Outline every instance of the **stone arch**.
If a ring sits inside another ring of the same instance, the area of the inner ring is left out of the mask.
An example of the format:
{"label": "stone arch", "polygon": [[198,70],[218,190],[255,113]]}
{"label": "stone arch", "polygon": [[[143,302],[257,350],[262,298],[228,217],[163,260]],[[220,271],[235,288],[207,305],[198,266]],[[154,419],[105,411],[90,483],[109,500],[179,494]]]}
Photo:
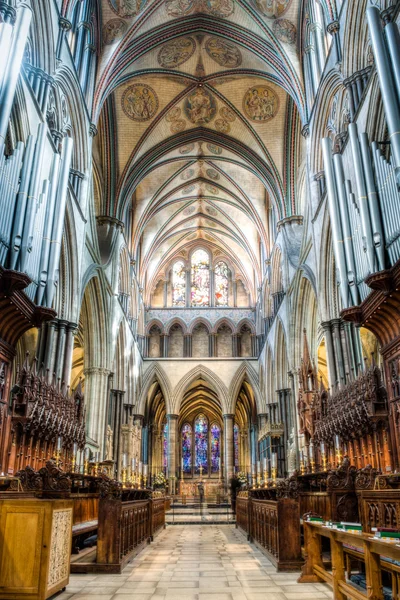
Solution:
{"label": "stone arch", "polygon": [[178,317],[174,317],[174,318],[166,323],[164,327],[166,336],[167,335],[171,334],[170,333],[171,328],[175,325],[179,325],[181,326],[184,333],[184,334],[188,334],[188,330],[186,322],[182,319]]}
{"label": "stone arch", "polygon": [[235,406],[239,393],[244,381],[248,382],[253,390],[256,403],[257,412],[261,413],[265,412],[265,399],[259,384],[259,377],[253,366],[249,362],[244,361],[236,372],[231,382],[229,389],[229,411],[232,415],[235,411]]}
{"label": "stone arch", "polygon": [[218,396],[221,406],[223,414],[229,413],[229,393],[226,386],[216,373],[204,365],[202,364],[196,366],[191,370],[179,381],[174,390],[173,397],[173,410],[174,414],[179,414],[181,405],[185,392],[193,382],[200,378],[204,379],[214,390]]}
{"label": "stone arch", "polygon": [[154,361],[144,373],[141,382],[139,398],[137,406],[137,414],[144,415],[146,406],[147,396],[150,388],[156,381],[159,385],[163,395],[166,407],[167,414],[174,414],[173,406],[171,385],[168,377],[161,365]]}

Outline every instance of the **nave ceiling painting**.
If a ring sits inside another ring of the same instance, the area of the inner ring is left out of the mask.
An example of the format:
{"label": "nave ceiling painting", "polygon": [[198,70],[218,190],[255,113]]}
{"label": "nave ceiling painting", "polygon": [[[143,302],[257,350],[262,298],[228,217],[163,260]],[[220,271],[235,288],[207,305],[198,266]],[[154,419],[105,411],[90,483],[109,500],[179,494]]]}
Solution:
{"label": "nave ceiling painting", "polygon": [[134,253],[140,245],[142,283],[148,303],[152,291],[176,258],[185,258],[200,244],[211,252],[213,260],[225,258],[245,286],[253,302],[262,278],[260,243],[270,248],[266,214],[274,206],[277,221],[297,213],[297,200],[293,185],[297,164],[299,133],[305,110],[297,47],[298,0],[170,0],[164,1],[102,0],[102,31],[103,43],[94,109],[99,116],[94,152],[97,212],[127,222],[127,211],[134,208],[131,241]]}

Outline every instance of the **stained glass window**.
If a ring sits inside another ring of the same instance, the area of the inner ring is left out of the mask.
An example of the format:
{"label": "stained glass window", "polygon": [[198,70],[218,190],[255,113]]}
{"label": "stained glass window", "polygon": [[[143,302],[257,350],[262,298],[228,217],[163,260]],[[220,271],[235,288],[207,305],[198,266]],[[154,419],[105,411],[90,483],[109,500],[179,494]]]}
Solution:
{"label": "stained glass window", "polygon": [[172,272],[172,282],[173,286],[172,299],[172,305],[179,307],[186,305],[186,274],[183,261],[178,261],[173,265]]}
{"label": "stained glass window", "polygon": [[228,306],[228,265],[224,262],[219,262],[215,267],[215,306]]}
{"label": "stained glass window", "polygon": [[182,459],[183,469],[184,473],[191,473],[192,469],[191,463],[192,461],[192,429],[189,424],[185,424],[182,429]]}
{"label": "stained glass window", "polygon": [[164,427],[163,434],[163,467],[165,471],[167,470],[168,466],[168,423],[166,423]]}
{"label": "stained glass window", "polygon": [[193,253],[192,257],[191,272],[191,306],[209,306],[210,302],[210,281],[209,258],[208,254],[204,250],[200,249]]}
{"label": "stained glass window", "polygon": [[234,461],[235,469],[239,469],[239,427],[235,422],[234,427]]}
{"label": "stained glass window", "polygon": [[218,425],[214,423],[211,427],[211,473],[218,473],[220,469],[220,446],[221,434],[220,429]]}
{"label": "stained glass window", "polygon": [[195,472],[200,474],[200,467],[202,467],[202,474],[206,474],[208,471],[208,424],[207,420],[205,416],[200,414],[195,421]]}

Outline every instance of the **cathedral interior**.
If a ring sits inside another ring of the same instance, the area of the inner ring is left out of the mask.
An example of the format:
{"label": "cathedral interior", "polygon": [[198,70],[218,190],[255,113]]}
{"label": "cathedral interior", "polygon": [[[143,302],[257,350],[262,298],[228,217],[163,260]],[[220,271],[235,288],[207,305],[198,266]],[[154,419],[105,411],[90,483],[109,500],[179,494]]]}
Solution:
{"label": "cathedral interior", "polygon": [[[400,85],[400,0],[0,0],[0,600],[163,598],[193,600],[400,599]],[[192,577],[179,579],[185,559]],[[159,560],[158,580],[147,570]],[[248,552],[258,568],[252,573]],[[190,555],[181,551],[182,538]],[[203,580],[210,576],[213,590]]]}

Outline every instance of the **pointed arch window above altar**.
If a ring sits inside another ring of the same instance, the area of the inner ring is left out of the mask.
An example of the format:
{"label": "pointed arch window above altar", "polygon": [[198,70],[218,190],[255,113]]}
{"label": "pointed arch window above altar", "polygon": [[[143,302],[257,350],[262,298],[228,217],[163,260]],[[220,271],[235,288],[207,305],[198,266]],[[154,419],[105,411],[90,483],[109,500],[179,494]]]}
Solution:
{"label": "pointed arch window above altar", "polygon": [[198,249],[193,253],[191,261],[191,306],[199,307],[210,306],[210,261],[208,253],[202,249]]}

